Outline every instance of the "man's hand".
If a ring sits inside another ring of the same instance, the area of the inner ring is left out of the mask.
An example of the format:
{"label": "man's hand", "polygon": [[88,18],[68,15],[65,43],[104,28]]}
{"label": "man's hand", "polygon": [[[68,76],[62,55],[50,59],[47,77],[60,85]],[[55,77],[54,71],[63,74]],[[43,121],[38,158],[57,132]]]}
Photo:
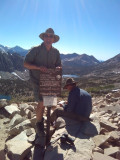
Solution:
{"label": "man's hand", "polygon": [[56,69],[61,70],[63,68],[61,66],[57,66]]}
{"label": "man's hand", "polygon": [[43,66],[42,66],[38,68],[40,69],[39,70],[43,72],[47,72],[47,68]]}

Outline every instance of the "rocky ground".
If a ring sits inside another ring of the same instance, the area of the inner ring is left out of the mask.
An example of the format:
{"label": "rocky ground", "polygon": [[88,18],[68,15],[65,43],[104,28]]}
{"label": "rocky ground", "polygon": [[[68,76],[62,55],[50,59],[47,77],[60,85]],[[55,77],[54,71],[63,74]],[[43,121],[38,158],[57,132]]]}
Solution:
{"label": "rocky ground", "polygon": [[[101,159],[105,160],[109,160],[120,159],[120,89],[114,90],[104,96],[97,97],[93,97],[93,110],[91,116],[92,122],[80,123],[64,118],[58,118],[58,121],[56,123],[57,128],[51,138],[51,142],[46,149],[44,157],[44,160],[63,160],[61,159],[68,160],[101,160]],[[36,118],[34,108],[38,104],[34,102],[24,103],[15,103],[9,104],[4,100],[0,100],[0,160],[32,160],[33,154],[35,152],[34,148],[35,144],[35,122]],[[74,139],[74,146],[67,143],[62,145],[60,137],[65,133]],[[41,160],[40,156],[33,160]],[[46,120],[46,111],[44,116]],[[37,151],[40,153],[40,150]]]}

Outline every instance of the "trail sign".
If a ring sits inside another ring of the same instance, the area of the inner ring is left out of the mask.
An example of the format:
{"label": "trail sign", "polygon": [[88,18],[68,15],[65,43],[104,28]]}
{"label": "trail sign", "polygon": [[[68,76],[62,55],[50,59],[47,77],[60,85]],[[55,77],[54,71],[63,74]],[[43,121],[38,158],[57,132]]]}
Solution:
{"label": "trail sign", "polygon": [[58,69],[48,69],[47,72],[41,72],[40,77],[40,84],[39,82],[40,86],[40,94],[43,96],[61,96],[61,90],[62,74],[62,70]]}

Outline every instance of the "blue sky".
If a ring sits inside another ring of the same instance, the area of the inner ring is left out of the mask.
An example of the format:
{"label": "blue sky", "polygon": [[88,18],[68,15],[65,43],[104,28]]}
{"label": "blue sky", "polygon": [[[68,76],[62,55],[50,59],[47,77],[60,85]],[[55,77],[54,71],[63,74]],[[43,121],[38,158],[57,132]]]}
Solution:
{"label": "blue sky", "polygon": [[0,44],[11,47],[18,45],[23,48],[28,49],[32,47],[41,43],[43,41],[39,38],[39,34],[43,32],[48,28],[52,27],[56,34],[60,36],[60,41],[52,45],[58,49],[59,49],[60,53],[76,53],[81,54],[85,53],[89,55],[93,55],[96,58],[100,60],[106,60],[120,53],[120,0],[0,0]]}

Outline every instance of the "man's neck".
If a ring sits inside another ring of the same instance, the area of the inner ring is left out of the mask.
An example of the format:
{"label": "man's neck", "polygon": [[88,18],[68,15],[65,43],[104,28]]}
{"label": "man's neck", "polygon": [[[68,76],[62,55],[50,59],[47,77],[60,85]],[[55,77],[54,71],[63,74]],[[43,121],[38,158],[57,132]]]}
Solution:
{"label": "man's neck", "polygon": [[46,46],[46,49],[49,51],[51,48],[51,46]]}
{"label": "man's neck", "polygon": [[52,46],[50,45],[46,45],[44,44],[48,52],[50,50]]}

